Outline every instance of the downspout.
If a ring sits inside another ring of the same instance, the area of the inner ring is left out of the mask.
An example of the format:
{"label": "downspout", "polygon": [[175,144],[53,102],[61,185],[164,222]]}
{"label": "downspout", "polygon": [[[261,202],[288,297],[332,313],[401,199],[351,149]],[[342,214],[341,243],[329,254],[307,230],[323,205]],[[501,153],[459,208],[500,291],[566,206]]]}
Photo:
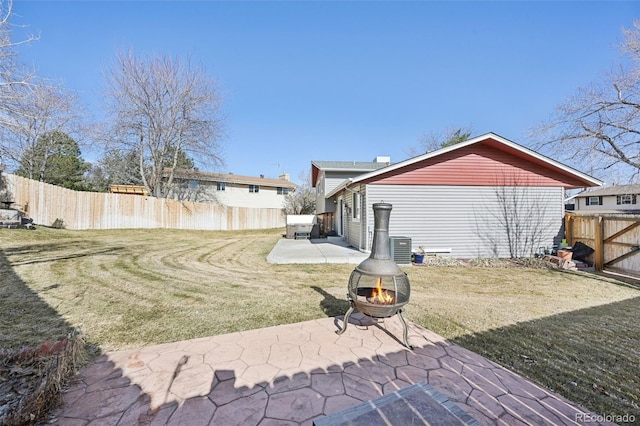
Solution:
{"label": "downspout", "polygon": [[365,202],[364,198],[361,193],[360,196],[360,205],[361,203],[360,209],[361,215],[360,219],[359,234],[359,250],[362,251],[366,251],[366,242],[364,248],[362,247],[363,237],[363,228],[366,224],[364,213],[365,213],[365,208],[364,210]]}

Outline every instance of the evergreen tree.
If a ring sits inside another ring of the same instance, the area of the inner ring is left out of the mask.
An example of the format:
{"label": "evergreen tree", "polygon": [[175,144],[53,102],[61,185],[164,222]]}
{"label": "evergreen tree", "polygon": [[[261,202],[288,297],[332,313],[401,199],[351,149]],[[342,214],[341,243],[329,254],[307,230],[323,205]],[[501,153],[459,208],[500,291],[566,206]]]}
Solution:
{"label": "evergreen tree", "polygon": [[451,133],[445,141],[441,143],[441,148],[451,146],[466,141],[470,138],[471,134],[471,130],[464,130],[460,128]]}
{"label": "evergreen tree", "polygon": [[83,177],[89,166],[82,158],[80,149],[76,141],[63,132],[55,131],[41,136],[33,147],[25,151],[22,156],[19,168],[15,171],[17,175],[72,189],[81,190],[85,189],[83,182]]}
{"label": "evergreen tree", "polygon": [[125,152],[117,150],[111,150],[106,152],[99,162],[95,169],[99,168],[104,180],[106,180],[106,189],[110,184],[142,185],[143,183],[141,175],[139,162],[140,158],[139,153],[135,150]]}

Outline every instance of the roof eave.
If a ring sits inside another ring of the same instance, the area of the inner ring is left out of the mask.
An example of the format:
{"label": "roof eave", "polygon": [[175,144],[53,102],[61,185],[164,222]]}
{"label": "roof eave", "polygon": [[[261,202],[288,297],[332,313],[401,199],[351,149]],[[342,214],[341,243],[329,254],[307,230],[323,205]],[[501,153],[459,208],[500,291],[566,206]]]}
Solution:
{"label": "roof eave", "polygon": [[325,199],[329,199],[333,197],[346,188],[354,181],[354,178],[349,178],[347,179],[346,179],[337,186],[331,191],[325,195]]}
{"label": "roof eave", "polygon": [[448,153],[489,139],[493,139],[509,147],[539,160],[551,166],[562,170],[567,173],[576,177],[589,184],[584,186],[601,186],[604,182],[558,162],[518,144],[517,144],[494,133],[490,132],[463,142],[420,155],[359,176],[353,179],[354,184],[355,183],[373,178],[381,174],[385,173],[422,161]]}

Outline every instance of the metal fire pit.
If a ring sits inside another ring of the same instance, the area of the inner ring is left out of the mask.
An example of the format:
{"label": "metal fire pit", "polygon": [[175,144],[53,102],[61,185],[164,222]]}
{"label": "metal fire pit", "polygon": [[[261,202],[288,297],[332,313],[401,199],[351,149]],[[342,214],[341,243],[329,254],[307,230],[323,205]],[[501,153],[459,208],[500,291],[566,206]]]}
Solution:
{"label": "metal fire pit", "polygon": [[406,347],[413,349],[408,343],[407,324],[402,314],[402,307],[409,302],[410,286],[407,274],[391,259],[389,240],[389,221],[392,205],[388,203],[374,203],[373,207],[374,215],[374,232],[371,255],[359,264],[351,274],[348,286],[348,299],[351,305],[344,318],[344,327],[335,333],[342,334],[347,328],[350,315],[356,310],[368,316],[375,318],[387,318],[397,314],[403,325],[403,342]]}

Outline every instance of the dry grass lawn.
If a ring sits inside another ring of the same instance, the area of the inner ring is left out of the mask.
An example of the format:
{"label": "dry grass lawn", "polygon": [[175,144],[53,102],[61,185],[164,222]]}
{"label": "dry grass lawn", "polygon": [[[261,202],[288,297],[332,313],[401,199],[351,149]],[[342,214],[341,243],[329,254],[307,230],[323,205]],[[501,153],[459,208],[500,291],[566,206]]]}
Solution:
{"label": "dry grass lawn", "polygon": [[[39,228],[34,231],[0,229],[0,302],[0,348],[15,348],[65,336],[71,328],[80,329],[88,341],[105,351],[238,331],[343,314],[347,310],[346,284],[353,265],[270,265],[264,260],[284,231],[226,232],[155,230],[74,231]],[[605,414],[634,414],[640,420],[640,380],[636,370],[640,362],[640,289],[617,280],[591,274],[527,267],[406,267],[413,289],[405,317],[520,373],[591,410]]]}

